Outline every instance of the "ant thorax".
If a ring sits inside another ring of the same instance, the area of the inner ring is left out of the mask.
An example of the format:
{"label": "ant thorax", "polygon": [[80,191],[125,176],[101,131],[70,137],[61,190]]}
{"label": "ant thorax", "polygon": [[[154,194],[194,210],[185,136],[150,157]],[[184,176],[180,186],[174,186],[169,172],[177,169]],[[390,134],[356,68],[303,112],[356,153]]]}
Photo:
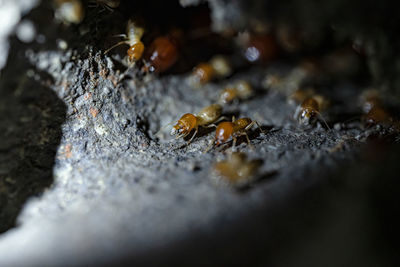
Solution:
{"label": "ant thorax", "polygon": [[140,41],[144,33],[144,28],[141,27],[136,24],[133,20],[129,20],[127,24],[126,35],[127,33],[127,40],[131,46],[136,43]]}

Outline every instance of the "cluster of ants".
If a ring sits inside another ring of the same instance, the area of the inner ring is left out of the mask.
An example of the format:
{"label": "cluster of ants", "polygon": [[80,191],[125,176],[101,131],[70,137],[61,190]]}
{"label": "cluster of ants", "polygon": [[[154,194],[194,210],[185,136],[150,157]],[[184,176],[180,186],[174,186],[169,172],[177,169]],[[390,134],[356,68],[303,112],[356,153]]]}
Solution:
{"label": "cluster of ants", "polygon": [[[223,105],[232,102],[249,98],[254,93],[251,85],[246,81],[242,80],[223,90],[220,96],[218,104],[213,104],[203,109],[197,114],[188,113],[183,115],[172,128],[171,134],[178,138],[184,138],[193,133],[187,144],[188,146],[196,136],[200,127],[216,127],[215,138],[204,152],[208,151],[215,146],[219,146],[233,141],[233,149],[236,145],[237,139],[242,136],[246,137],[247,143],[251,146],[248,132],[255,124],[264,133],[258,122],[249,118],[233,118],[230,122],[222,115]],[[171,31],[167,35],[156,37],[146,48],[142,40],[145,30],[137,21],[129,19],[126,26],[126,34],[115,35],[124,39],[104,51],[105,55],[116,47],[122,45],[128,45],[126,63],[130,67],[143,65],[141,71],[161,74],[171,68],[178,61],[179,51],[179,45],[182,34],[179,30]],[[255,174],[259,166],[260,161],[254,160],[247,160],[247,156],[243,153],[233,152],[227,161],[218,162],[215,166],[215,170],[231,184],[240,185],[249,181]],[[227,77],[232,74],[232,68],[230,62],[225,56],[217,55],[207,62],[198,64],[194,69],[189,78],[189,82],[193,87],[198,87],[216,79]],[[72,23],[79,24],[84,18],[84,9],[80,0],[54,0],[56,11],[56,17],[66,24]],[[267,37],[261,35],[256,38],[247,36],[248,47],[245,51],[245,55],[249,62],[268,59],[274,54],[275,47]],[[94,7],[99,7],[103,10],[112,10],[119,6],[120,1],[112,0],[101,0],[99,1],[91,1]]]}
{"label": "cluster of ants", "polygon": [[[221,91],[218,103],[206,107],[196,114],[186,113],[172,127],[171,134],[177,138],[184,138],[193,133],[187,144],[188,146],[197,135],[200,127],[208,128],[212,127],[216,128],[215,136],[213,140],[204,152],[207,152],[214,147],[224,145],[232,142],[232,151],[236,146],[238,138],[245,137],[249,146],[251,145],[248,133],[254,125],[258,126],[259,130],[264,133],[259,123],[251,118],[233,118],[230,122],[223,115],[223,109],[222,105],[241,100],[245,100],[253,95],[253,90],[250,84],[245,80],[241,80]],[[118,35],[122,40],[106,50],[105,54],[117,46],[125,44],[130,47],[126,50],[128,65],[133,66],[140,61],[143,65],[142,70],[147,72],[162,73],[171,68],[178,61],[179,51],[179,39],[183,37],[180,31],[173,31],[166,35],[157,37],[146,48],[141,39],[146,31],[135,20],[128,20],[126,28],[126,33]],[[294,117],[302,126],[312,126],[317,121],[322,121],[329,130],[330,128],[321,114],[328,105],[328,101],[323,96],[315,94],[313,90],[296,89],[288,95],[289,100],[298,104]],[[230,153],[230,159],[215,164],[214,169],[232,185],[241,185],[248,182],[254,176],[260,166],[259,161],[248,160],[244,153]],[[232,68],[230,62],[225,56],[217,55],[207,62],[198,64],[189,77],[190,84],[195,87],[201,86],[213,80],[227,77],[232,74]],[[277,53],[277,46],[272,38],[266,34],[242,35],[241,42],[246,60],[250,62],[271,60]],[[388,124],[397,125],[384,108],[379,94],[374,90],[367,90],[361,97],[362,102],[363,120],[369,124]],[[66,20],[72,23],[79,23],[84,15],[80,0],[55,0],[58,14]],[[119,6],[119,0],[102,0],[100,1],[92,1],[94,5],[100,6],[104,9],[113,9]],[[289,37],[285,38],[285,34],[280,34],[281,42],[292,50],[294,46]],[[267,81],[271,87],[278,82],[276,78],[272,77]]]}

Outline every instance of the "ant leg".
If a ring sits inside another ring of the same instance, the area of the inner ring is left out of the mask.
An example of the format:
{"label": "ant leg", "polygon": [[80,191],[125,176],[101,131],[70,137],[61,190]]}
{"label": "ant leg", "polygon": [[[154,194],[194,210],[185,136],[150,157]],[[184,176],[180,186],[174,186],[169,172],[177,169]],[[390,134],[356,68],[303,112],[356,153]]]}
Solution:
{"label": "ant leg", "polygon": [[214,140],[212,140],[209,145],[203,153],[207,153],[209,150],[213,148],[214,144]]}
{"label": "ant leg", "polygon": [[192,131],[190,131],[186,133],[181,135],[182,139],[183,138],[187,137],[190,133]]}
{"label": "ant leg", "polygon": [[176,139],[180,139],[178,138],[184,137],[184,134],[180,134],[182,135],[178,135],[174,138]]}
{"label": "ant leg", "polygon": [[198,128],[196,128],[196,129],[190,140],[188,141],[187,145],[189,145],[197,134],[198,132]]}
{"label": "ant leg", "polygon": [[104,8],[111,12],[112,12],[114,11],[115,10],[106,4],[104,4]]}
{"label": "ant leg", "polygon": [[246,137],[247,141],[248,144],[251,149],[254,149],[254,147],[250,142],[250,140],[247,134],[248,133],[244,133],[241,135],[244,135]]}
{"label": "ant leg", "polygon": [[267,133],[263,130],[262,129],[261,125],[256,121],[254,121],[259,129],[261,133],[265,134]]}
{"label": "ant leg", "polygon": [[299,116],[301,111],[301,106],[298,106],[295,111],[293,118],[294,120],[298,121],[299,120]]}
{"label": "ant leg", "polygon": [[246,131],[250,129],[251,129],[251,127],[257,122],[253,121],[249,124],[249,125],[245,127],[245,129]]}
{"label": "ant leg", "polygon": [[233,137],[232,150],[233,151],[236,146],[237,138],[235,137]]}
{"label": "ant leg", "polygon": [[113,37],[120,37],[127,38],[127,35],[125,34],[115,34],[117,35],[113,35]]}
{"label": "ant leg", "polygon": [[229,119],[225,116],[221,116],[221,117],[217,119],[214,123],[217,123],[223,120],[227,120]]}
{"label": "ant leg", "polygon": [[217,125],[213,124],[208,124],[210,125],[204,126],[201,127],[209,128],[213,127],[217,128]]}
{"label": "ant leg", "polygon": [[175,139],[178,139],[182,137],[183,138],[184,138],[190,134],[190,130],[189,132],[186,132],[176,136]]}
{"label": "ant leg", "polygon": [[104,5],[99,5],[101,9],[100,9],[98,13],[101,13],[105,11]]}

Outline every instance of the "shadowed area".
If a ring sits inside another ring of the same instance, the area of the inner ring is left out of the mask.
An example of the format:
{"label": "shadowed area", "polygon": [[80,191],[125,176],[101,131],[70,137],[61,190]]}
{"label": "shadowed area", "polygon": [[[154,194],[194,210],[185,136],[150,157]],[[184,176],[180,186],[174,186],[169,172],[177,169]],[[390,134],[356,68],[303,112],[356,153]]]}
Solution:
{"label": "shadowed area", "polygon": [[56,150],[61,138],[61,125],[65,119],[65,106],[50,89],[34,80],[28,73],[32,71],[21,54],[11,53],[7,61],[11,63],[2,71],[0,83],[0,200],[0,233],[6,231],[15,225],[17,216],[25,202],[31,197],[38,196],[53,183],[52,169],[55,159]]}

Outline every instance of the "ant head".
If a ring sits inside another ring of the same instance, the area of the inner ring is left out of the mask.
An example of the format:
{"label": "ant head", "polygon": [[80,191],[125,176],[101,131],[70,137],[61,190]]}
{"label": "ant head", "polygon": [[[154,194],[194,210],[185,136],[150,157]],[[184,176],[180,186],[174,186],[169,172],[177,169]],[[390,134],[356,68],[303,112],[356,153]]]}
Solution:
{"label": "ant head", "polygon": [[138,42],[129,47],[128,51],[127,49],[127,54],[129,58],[129,59],[131,62],[135,62],[141,58],[143,54],[144,50],[144,46],[142,42]]}
{"label": "ant head", "polygon": [[179,134],[182,132],[182,125],[178,122],[177,124],[173,126],[171,130],[170,135],[174,135]]}
{"label": "ant head", "polygon": [[316,117],[316,115],[315,111],[311,110],[306,108],[307,109],[303,109],[300,114],[299,119],[300,124],[307,125],[312,124],[314,121]]}

